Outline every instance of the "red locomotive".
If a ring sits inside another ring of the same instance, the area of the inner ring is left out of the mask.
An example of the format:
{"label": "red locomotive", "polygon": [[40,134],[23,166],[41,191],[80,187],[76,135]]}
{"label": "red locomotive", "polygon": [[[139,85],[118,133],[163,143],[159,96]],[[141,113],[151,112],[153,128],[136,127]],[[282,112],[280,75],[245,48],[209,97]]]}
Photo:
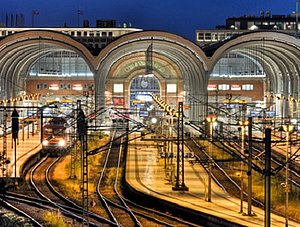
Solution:
{"label": "red locomotive", "polygon": [[53,155],[57,155],[62,153],[66,151],[69,147],[69,142],[67,136],[66,129],[67,131],[67,122],[64,118],[60,117],[53,117],[50,121],[43,126],[43,134],[42,141],[43,150],[44,152],[48,152]]}

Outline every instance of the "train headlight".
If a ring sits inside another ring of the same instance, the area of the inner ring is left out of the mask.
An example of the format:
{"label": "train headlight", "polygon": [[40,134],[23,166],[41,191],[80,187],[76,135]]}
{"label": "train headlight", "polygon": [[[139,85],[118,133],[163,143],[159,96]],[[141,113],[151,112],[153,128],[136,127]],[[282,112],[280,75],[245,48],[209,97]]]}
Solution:
{"label": "train headlight", "polygon": [[61,148],[62,147],[66,145],[66,141],[64,140],[59,140],[58,144]]}
{"label": "train headlight", "polygon": [[44,140],[42,143],[43,146],[47,146],[49,142],[47,141],[49,140]]}

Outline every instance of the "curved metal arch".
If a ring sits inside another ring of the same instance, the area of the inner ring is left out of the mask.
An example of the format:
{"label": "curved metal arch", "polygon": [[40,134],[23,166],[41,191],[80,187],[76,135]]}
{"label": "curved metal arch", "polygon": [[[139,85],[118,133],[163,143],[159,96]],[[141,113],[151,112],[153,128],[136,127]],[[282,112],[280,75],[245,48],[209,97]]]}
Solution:
{"label": "curved metal arch", "polygon": [[205,78],[206,64],[208,60],[204,53],[199,47],[187,40],[184,40],[183,38],[173,34],[162,32],[147,31],[145,32],[131,33],[121,37],[111,43],[102,50],[97,58],[98,64],[97,69],[97,73],[95,77],[97,93],[97,104],[104,105],[105,82],[107,79],[108,74],[112,67],[124,56],[128,56],[128,54],[138,52],[146,52],[150,44],[153,44],[153,52],[159,56],[163,56],[178,67],[180,74],[179,76],[183,76],[184,80],[184,85],[191,93],[196,94],[201,93],[201,99],[203,99],[205,92],[204,90],[207,79]]}
{"label": "curved metal arch", "polygon": [[182,79],[189,79],[193,78],[193,75],[187,75],[184,73],[188,72],[191,74],[195,74],[197,66],[193,61],[189,61],[190,59],[183,53],[180,55],[169,55],[169,53],[164,50],[163,50],[159,53],[163,53],[167,58],[172,59],[172,62],[177,65],[180,69]]}
{"label": "curved metal arch", "polygon": [[[17,70],[22,68],[24,67],[19,65],[27,61],[28,59],[35,56],[35,54],[33,54],[38,52],[38,49],[34,47],[34,45],[31,47],[28,46],[24,47],[17,47],[13,50],[11,51],[13,55],[9,58],[4,58],[5,62],[2,62],[1,73],[2,75],[6,75],[2,78],[5,80],[6,94],[2,94],[2,96],[6,97],[17,96],[16,92],[14,88],[21,86],[20,82],[22,82],[21,78],[21,74],[19,70]],[[13,84],[13,83],[17,83],[18,84]],[[22,49],[22,51],[19,50]],[[17,53],[19,54],[14,54]]]}
{"label": "curved metal arch", "polygon": [[213,66],[223,54],[226,53],[233,49],[238,49],[248,45],[253,45],[258,44],[267,45],[267,43],[271,43],[274,46],[283,46],[287,49],[293,48],[293,49],[297,48],[299,51],[299,40],[298,40],[294,37],[293,36],[281,33],[273,32],[253,32],[255,33],[246,34],[239,36],[236,38],[226,43],[219,48],[217,50],[214,54],[211,60],[215,63],[212,63]]}
{"label": "curved metal arch", "polygon": [[300,41],[295,37],[289,34],[279,32],[269,31],[256,31],[258,32],[254,32],[240,35],[233,39],[225,43],[216,50],[213,55],[211,59],[212,65],[225,53],[228,52],[228,49],[233,49],[237,48],[246,43],[271,41],[274,45],[281,43],[287,46],[292,46],[300,50]]}
{"label": "curved metal arch", "polygon": [[[12,35],[6,37],[0,41],[0,52],[1,58],[0,71],[0,75],[5,76],[5,78],[2,78],[2,86],[6,87],[7,94],[3,94],[1,91],[2,96],[6,97],[14,95],[13,86],[8,86],[8,81],[10,76],[14,81],[20,81],[19,79],[21,75],[21,69],[28,68],[30,67],[26,66],[20,66],[20,62],[22,62],[25,64],[29,62],[34,62],[28,59],[33,57],[37,59],[42,56],[46,53],[59,51],[64,50],[74,52],[76,53],[84,59],[92,72],[95,72],[93,64],[94,58],[84,46],[70,37],[58,32],[50,31],[23,31],[25,32],[16,33]],[[24,59],[20,60],[21,59],[17,57],[25,53],[27,53]],[[43,51],[41,48],[41,43],[43,46]],[[5,66],[8,64],[10,67]],[[18,65],[20,67],[15,67]]]}
{"label": "curved metal arch", "polygon": [[[137,40],[138,43],[133,43],[126,45],[121,45],[116,48],[112,51],[109,52],[105,59],[102,59],[101,65],[98,71],[101,71],[101,75],[99,75],[98,81],[105,81],[109,71],[113,64],[117,61],[123,57],[121,56],[128,55],[125,53],[130,53],[140,51],[145,52],[149,46],[149,42],[144,40]],[[178,65],[188,65],[194,63],[196,59],[191,59],[186,52],[186,50],[182,49],[159,42],[152,40],[153,48],[153,52],[159,54],[163,54],[166,58],[173,59],[179,59],[174,61],[179,67],[181,71],[185,71],[185,67],[181,67]],[[194,67],[200,67],[199,65]]]}
{"label": "curved metal arch", "polygon": [[[265,51],[265,56],[271,59],[266,61],[270,68],[273,64],[273,68],[278,68],[279,72],[278,74],[277,72],[277,76],[279,76],[277,79],[277,89],[276,93],[282,93],[282,90],[285,90],[287,83],[288,78],[286,73],[284,72],[287,72],[288,68],[284,61],[277,56],[278,53],[276,51],[276,55],[274,52],[270,51]],[[275,75],[275,69],[272,73]],[[281,77],[281,81],[280,79],[279,77]],[[272,63],[269,62],[273,61],[272,62]]]}
{"label": "curved metal arch", "polygon": [[10,45],[6,45],[4,49],[0,51],[0,53],[6,53],[20,46],[24,48],[28,45],[34,44],[38,46],[39,47],[41,52],[42,52],[42,46],[39,45],[44,45],[51,46],[51,49],[54,50],[63,49],[67,51],[72,51],[77,54],[84,59],[87,64],[92,72],[95,73],[94,64],[93,66],[94,59],[93,55],[91,60],[91,53],[89,57],[82,52],[84,51],[80,49],[76,46],[71,45],[71,43],[67,43],[63,40],[45,39],[44,39],[39,36],[38,38],[24,40],[14,43]]}
{"label": "curved metal arch", "polygon": [[191,55],[194,55],[198,60],[198,61],[202,63],[205,70],[207,69],[206,62],[207,64],[208,60],[205,54],[200,47],[199,47],[194,43],[180,36],[171,33],[159,31],[142,31],[140,32],[130,33],[120,37],[116,40],[105,47],[100,53],[95,60],[98,64],[96,68],[98,69],[102,63],[103,59],[106,59],[110,52],[114,51],[118,48],[124,45],[128,45],[127,46],[140,41],[147,41],[148,43],[152,41],[159,41],[168,43],[171,45],[180,46],[190,51]]}
{"label": "curved metal arch", "polygon": [[[6,89],[7,94],[2,94],[3,97],[9,97],[17,94],[13,90],[13,86],[8,84],[9,77],[13,77],[13,81],[20,81],[21,74],[21,70],[16,70],[19,69],[30,68],[30,66],[19,66],[22,61],[25,65],[30,62],[33,63],[42,57],[50,53],[64,50],[76,53],[76,49],[67,45],[62,45],[59,42],[51,40],[47,40],[41,44],[43,45],[42,49],[40,40],[33,39],[28,40],[23,40],[15,43],[11,43],[4,48],[3,47],[1,53],[0,51],[1,56],[5,56],[1,60],[2,62],[0,70],[1,76],[5,75],[5,78],[2,78],[6,81],[2,85],[9,89]],[[21,62],[19,55],[27,54]],[[92,72],[94,71],[89,62],[89,66]],[[30,58],[35,58],[32,62]],[[7,63],[10,67],[6,67]],[[78,55],[82,57],[81,53]]]}
{"label": "curved metal arch", "polygon": [[265,90],[273,92],[274,90],[277,86],[278,81],[276,77],[277,71],[279,70],[276,70],[277,67],[275,63],[274,59],[271,58],[266,54],[267,50],[264,50],[256,49],[255,52],[248,52],[248,47],[243,47],[245,48],[235,49],[231,51],[238,54],[239,54],[245,57],[251,58],[256,60],[255,64],[258,64],[263,70],[266,75],[266,82],[268,82],[268,88],[267,86]]}
{"label": "curved metal arch", "polygon": [[69,49],[73,50],[82,57],[84,58],[89,65],[93,67],[89,67],[94,69],[94,65],[95,58],[85,46],[70,36],[63,33],[51,30],[40,30],[36,30],[24,31],[16,33],[13,34],[6,37],[0,41],[0,53],[6,48],[9,46],[14,45],[18,43],[23,43],[27,41],[33,40],[38,41],[44,41],[44,42],[57,44],[65,48],[65,49]]}
{"label": "curved metal arch", "polygon": [[297,56],[294,52],[294,49],[289,50],[288,54],[286,54],[287,50],[283,47],[278,47],[270,46],[269,49],[276,50],[276,56],[282,60],[287,66],[286,65],[287,70],[290,80],[290,85],[291,91],[290,89],[289,95],[298,96],[299,80],[299,66],[300,62],[298,57]]}
{"label": "curved metal arch", "polygon": [[[289,59],[284,57],[283,53],[279,50],[277,50],[276,53],[275,57],[277,58],[277,62],[279,62],[284,65],[284,69],[282,71],[283,76],[284,74],[285,80],[282,81],[284,90],[286,94],[293,93],[294,87],[293,89],[292,85],[295,80],[295,79],[293,75],[294,70],[291,69],[292,65]],[[290,87],[291,90],[287,89]]]}
{"label": "curved metal arch", "polygon": [[[275,54],[280,55],[280,53],[284,48],[286,55],[296,56],[295,53],[300,51],[300,44],[299,40],[292,36],[286,34],[274,32],[253,32],[255,33],[245,34],[240,36],[226,43],[219,48],[218,48],[211,59],[212,63],[211,65],[214,66],[215,64],[224,54],[234,50],[237,52],[243,48],[248,46],[260,44],[264,45],[264,54],[268,53],[269,59],[273,59],[270,63],[264,59],[260,58],[261,60],[265,60],[263,64],[268,65],[269,70],[273,68],[272,73],[267,73],[267,77],[272,76],[274,77],[271,79],[276,79],[275,87],[278,92],[278,86],[280,82],[279,75],[275,70],[274,64],[279,64],[280,59],[281,65],[277,68],[281,68],[280,71],[284,72],[288,71],[290,76],[294,75],[294,70],[291,69],[293,66],[292,62],[296,63],[297,62],[290,59],[299,59],[296,57],[287,57],[284,62],[284,58],[279,59],[279,57]],[[290,79],[290,78],[285,77],[284,84],[286,84]],[[298,81],[295,77],[291,80]],[[281,75],[286,75],[286,73],[281,73]],[[273,54],[269,52],[275,52]],[[298,63],[294,65],[299,65]],[[278,75],[275,77],[273,76]]]}
{"label": "curved metal arch", "polygon": [[[158,52],[156,49],[153,51],[159,55],[163,55],[165,58],[170,59],[171,62],[178,67],[182,75],[189,76],[194,72],[193,74],[195,75],[199,75],[199,71],[195,71],[199,68],[196,64],[192,64],[195,63],[189,59],[187,55],[183,52],[179,52],[178,49],[168,47],[168,49],[162,48],[160,48],[161,46],[157,49],[161,49]],[[118,57],[114,57],[113,61],[110,57],[108,61],[110,65],[114,64],[123,57],[121,56],[125,56],[124,54],[119,56]],[[126,51],[130,53],[132,53],[130,49],[129,51],[127,47]],[[171,52],[176,52],[181,54],[175,54]],[[105,80],[105,78],[101,78],[101,81]],[[187,71],[190,73],[183,73]],[[111,66],[106,67],[109,69]],[[132,47],[136,49],[136,46]],[[118,53],[122,52],[123,51],[119,51]],[[144,49],[141,51],[145,51]]]}
{"label": "curved metal arch", "polygon": [[[8,58],[4,58],[1,65],[1,70],[0,72],[2,76],[2,80],[4,84],[1,85],[6,88],[5,90],[6,94],[4,93],[2,93],[2,96],[7,97],[13,96],[14,94],[13,88],[17,85],[13,85],[13,83],[18,83],[19,81],[19,79],[15,72],[16,68],[16,64],[19,64],[22,59],[22,57],[21,59],[23,53],[26,53],[26,51],[22,53],[17,55],[15,54],[11,54],[13,55]],[[17,47],[14,51],[18,52],[18,48]],[[28,55],[25,56],[25,57],[26,58]],[[4,92],[3,90],[1,91]]]}
{"label": "curved metal arch", "polygon": [[[294,66],[295,62],[296,63],[293,59],[293,58],[286,54],[286,49],[282,49],[284,47],[271,45],[270,43],[265,43],[264,51],[264,55],[267,56],[269,60],[265,59],[264,64],[273,69],[271,72],[267,73],[267,78],[270,80],[276,80],[277,83],[275,87],[276,89],[276,93],[282,93],[278,90],[284,90],[287,91],[289,81],[296,79],[294,78],[289,77],[294,74],[294,70],[290,69],[295,67]],[[279,77],[283,77],[281,76],[285,76],[285,80],[280,79]],[[283,83],[280,89],[279,88],[280,83]],[[270,88],[273,90],[275,89]],[[272,76],[272,78],[269,77]]]}
{"label": "curved metal arch", "polygon": [[7,76],[8,75],[10,74],[12,79],[11,87],[8,87],[9,95],[13,97],[18,95],[17,90],[18,92],[19,88],[22,88],[22,90],[25,90],[25,87],[21,87],[25,84],[23,84],[24,81],[20,72],[20,69],[24,63],[27,59],[27,53],[23,52],[15,58],[13,64],[12,63],[10,68],[8,68]]}

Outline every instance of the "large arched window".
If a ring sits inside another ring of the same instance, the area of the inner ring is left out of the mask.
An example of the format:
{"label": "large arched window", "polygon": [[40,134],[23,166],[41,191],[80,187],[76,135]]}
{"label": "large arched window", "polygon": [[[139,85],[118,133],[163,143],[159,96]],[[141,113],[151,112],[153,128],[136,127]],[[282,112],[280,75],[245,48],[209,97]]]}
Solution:
{"label": "large arched window", "polygon": [[81,57],[76,53],[69,51],[58,51],[51,53],[41,57],[31,67],[29,72],[29,76],[50,76],[79,77],[77,76],[86,77],[93,77],[93,73],[90,70],[88,66],[82,57]]}
{"label": "large arched window", "polygon": [[160,85],[158,80],[153,74],[150,74],[146,75],[140,75],[135,77],[132,81],[130,87],[130,107],[131,109],[135,109],[138,113],[140,117],[147,117],[149,114],[149,112],[152,108],[152,99],[150,95],[149,96],[150,93],[160,95]]}

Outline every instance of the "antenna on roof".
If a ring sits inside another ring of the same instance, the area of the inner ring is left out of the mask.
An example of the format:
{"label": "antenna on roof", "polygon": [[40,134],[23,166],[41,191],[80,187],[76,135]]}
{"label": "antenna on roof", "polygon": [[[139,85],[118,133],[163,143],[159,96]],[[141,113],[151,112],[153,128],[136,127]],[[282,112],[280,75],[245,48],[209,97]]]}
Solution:
{"label": "antenna on roof", "polygon": [[80,25],[80,16],[83,16],[84,13],[83,10],[77,10],[77,25],[79,29]]}
{"label": "antenna on roof", "polygon": [[34,19],[36,15],[37,17],[39,14],[40,13],[36,10],[32,10],[32,27],[34,27],[34,21],[35,23]]}
{"label": "antenna on roof", "polygon": [[298,33],[299,28],[298,30],[299,19],[298,21],[299,17],[298,19],[299,10],[299,8],[298,10],[300,0],[296,0],[296,33]]}

